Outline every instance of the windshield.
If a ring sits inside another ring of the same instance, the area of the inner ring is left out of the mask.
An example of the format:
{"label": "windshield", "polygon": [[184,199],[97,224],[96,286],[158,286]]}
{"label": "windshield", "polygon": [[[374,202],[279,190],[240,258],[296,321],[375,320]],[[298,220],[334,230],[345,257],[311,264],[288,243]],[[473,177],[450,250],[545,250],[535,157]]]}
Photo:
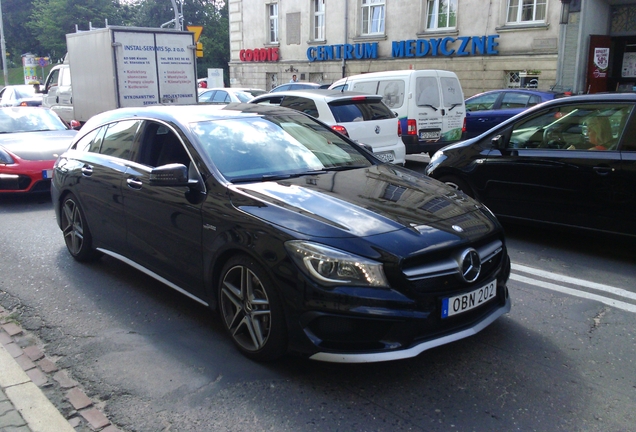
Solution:
{"label": "windshield", "polygon": [[282,178],[334,169],[344,169],[370,166],[371,162],[356,148],[330,129],[305,116],[280,115],[276,116],[223,119],[196,123],[191,126],[203,149],[225,178],[231,181],[248,181],[262,179]]}
{"label": "windshield", "polygon": [[64,130],[68,129],[67,127],[56,114],[47,109],[37,107],[29,108],[24,106],[19,108],[8,108],[0,109],[0,133],[32,132],[35,131],[49,131]]}

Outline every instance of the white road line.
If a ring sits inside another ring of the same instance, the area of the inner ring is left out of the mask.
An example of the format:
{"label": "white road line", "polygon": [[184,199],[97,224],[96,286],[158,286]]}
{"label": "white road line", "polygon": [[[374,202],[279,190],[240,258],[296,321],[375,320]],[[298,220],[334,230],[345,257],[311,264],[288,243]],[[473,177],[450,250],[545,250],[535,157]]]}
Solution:
{"label": "white road line", "polygon": [[629,312],[636,313],[636,305],[631,304],[594,294],[565,287],[551,283],[526,277],[515,274],[511,274],[510,279],[536,286],[548,289],[574,296],[598,301],[600,302]]}
{"label": "white road line", "polygon": [[614,294],[620,296],[634,300],[636,300],[636,293],[622,289],[598,283],[561,275],[522,265],[512,263],[512,270],[535,275],[541,277],[559,282],[562,282],[576,285],[596,290]]}

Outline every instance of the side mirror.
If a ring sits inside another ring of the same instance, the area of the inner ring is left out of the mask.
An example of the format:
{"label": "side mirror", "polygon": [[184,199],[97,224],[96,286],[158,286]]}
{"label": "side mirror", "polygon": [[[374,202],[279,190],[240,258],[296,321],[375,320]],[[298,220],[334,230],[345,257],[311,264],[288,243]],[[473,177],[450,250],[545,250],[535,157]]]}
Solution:
{"label": "side mirror", "polygon": [[168,164],[154,168],[150,173],[149,178],[150,184],[156,186],[189,186],[188,169],[184,164]]}
{"label": "side mirror", "polygon": [[71,120],[70,123],[70,128],[74,130],[80,130],[82,125],[81,124],[79,121],[75,120]]}
{"label": "side mirror", "polygon": [[497,135],[491,139],[491,142],[494,148],[502,149],[504,145],[504,137],[501,135]]}

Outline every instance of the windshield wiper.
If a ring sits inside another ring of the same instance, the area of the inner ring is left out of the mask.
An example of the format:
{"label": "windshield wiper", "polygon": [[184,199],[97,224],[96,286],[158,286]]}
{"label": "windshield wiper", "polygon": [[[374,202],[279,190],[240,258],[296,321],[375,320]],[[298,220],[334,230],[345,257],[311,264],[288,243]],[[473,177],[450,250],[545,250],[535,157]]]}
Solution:
{"label": "windshield wiper", "polygon": [[324,170],[314,170],[310,171],[296,173],[274,174],[267,174],[255,176],[247,177],[240,177],[232,180],[233,183],[241,183],[258,182],[273,181],[282,180],[300,177],[308,175],[324,174],[327,172]]}
{"label": "windshield wiper", "polygon": [[343,165],[345,166],[326,167],[325,170],[328,171],[344,171],[353,169],[366,168],[369,166],[365,165]]}
{"label": "windshield wiper", "polygon": [[454,103],[456,104],[452,104],[452,105],[448,110],[449,112],[456,107],[461,105],[461,103]]}
{"label": "windshield wiper", "polygon": [[433,109],[435,111],[439,110],[434,106],[430,104],[420,104],[422,105],[418,105],[424,107],[429,107]]}

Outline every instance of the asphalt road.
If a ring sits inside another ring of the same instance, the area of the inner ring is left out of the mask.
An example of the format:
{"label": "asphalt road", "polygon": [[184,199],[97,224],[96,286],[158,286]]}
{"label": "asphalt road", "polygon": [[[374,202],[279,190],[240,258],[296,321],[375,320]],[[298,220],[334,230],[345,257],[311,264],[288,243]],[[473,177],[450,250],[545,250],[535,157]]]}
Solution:
{"label": "asphalt road", "polygon": [[114,424],[124,431],[513,431],[632,431],[636,422],[636,250],[634,242],[591,237],[527,227],[506,226],[514,270],[509,285],[513,302],[513,311],[476,336],[425,352],[416,359],[367,365],[333,365],[292,358],[262,365],[243,358],[234,348],[215,315],[197,303],[108,256],[91,265],[76,263],[67,252],[48,197],[0,197],[0,275],[0,304],[13,312],[22,325],[45,341],[44,351],[97,401]]}

